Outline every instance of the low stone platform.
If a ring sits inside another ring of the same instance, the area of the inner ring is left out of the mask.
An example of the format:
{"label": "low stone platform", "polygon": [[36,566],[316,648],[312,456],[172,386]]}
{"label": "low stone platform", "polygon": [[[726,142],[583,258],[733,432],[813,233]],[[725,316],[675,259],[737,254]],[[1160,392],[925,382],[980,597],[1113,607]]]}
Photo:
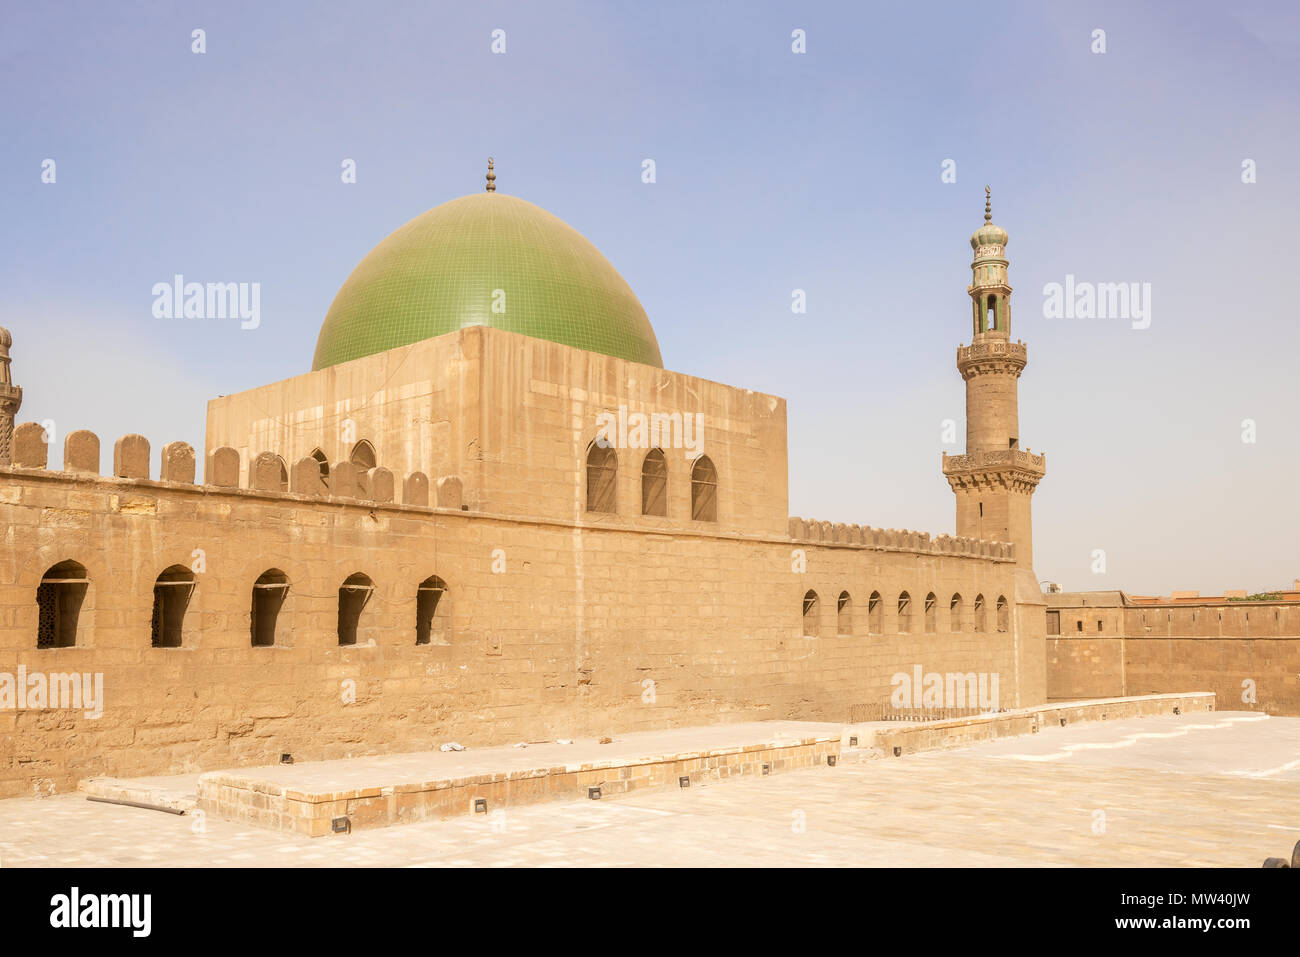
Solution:
{"label": "low stone platform", "polygon": [[315,836],[476,814],[547,801],[592,797],[594,787],[602,800],[645,789],[675,787],[742,776],[759,776],[849,760],[856,761],[968,746],[972,743],[1083,723],[1215,710],[1215,694],[1195,692],[1066,702],[969,717],[927,721],[881,721],[856,724],[769,721],[631,733],[603,745],[594,739],[446,752],[432,751],[218,771],[197,775],[129,780],[89,779],[80,786],[91,797],[178,813],[199,810],[227,820]]}
{"label": "low stone platform", "polygon": [[682,777],[692,781],[779,772],[821,764],[839,753],[843,725],[802,722],[764,722],[624,734],[608,745],[591,740],[455,752],[422,752],[295,765],[277,765],[203,774],[198,781],[198,808],[220,817],[318,837],[333,833],[336,825],[347,830],[405,824],[590,794],[597,787],[602,799],[644,788],[680,787]]}
{"label": "low stone platform", "polygon": [[1182,694],[1162,694],[1116,698],[1053,702],[1043,705],[969,717],[917,722],[875,722],[846,730],[845,734],[857,736],[865,744],[892,754],[897,747],[901,754],[965,746],[979,741],[1037,733],[1045,727],[1060,727],[1078,723],[1172,714],[1215,711],[1216,694],[1212,692],[1190,692]]}

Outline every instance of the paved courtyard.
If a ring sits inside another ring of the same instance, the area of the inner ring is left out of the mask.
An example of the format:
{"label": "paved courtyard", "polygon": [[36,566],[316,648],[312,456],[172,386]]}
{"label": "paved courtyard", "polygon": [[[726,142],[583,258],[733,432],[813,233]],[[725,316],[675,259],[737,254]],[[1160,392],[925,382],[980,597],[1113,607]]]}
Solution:
{"label": "paved courtyard", "polygon": [[82,794],[0,801],[0,866],[1014,866],[1259,866],[1267,856],[1287,856],[1300,836],[1300,719],[1222,712],[1084,724],[957,749],[892,758],[849,754],[836,766],[659,791],[637,791],[624,798],[539,804],[482,816],[378,829],[319,839],[250,828],[210,817],[196,818],[90,802]]}

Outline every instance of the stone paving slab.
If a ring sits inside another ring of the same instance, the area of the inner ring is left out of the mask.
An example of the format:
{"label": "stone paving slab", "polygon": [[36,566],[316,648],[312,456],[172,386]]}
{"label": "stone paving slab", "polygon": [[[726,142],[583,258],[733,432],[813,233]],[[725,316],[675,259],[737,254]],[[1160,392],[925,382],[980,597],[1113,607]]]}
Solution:
{"label": "stone paving slab", "polygon": [[[543,867],[690,866],[1054,866],[1259,867],[1266,856],[1287,857],[1300,836],[1300,786],[1287,769],[1264,777],[1239,774],[1277,769],[1300,757],[1300,719],[1219,712],[1043,729],[1038,735],[893,758],[845,762],[794,773],[646,792],[612,800],[555,802],[448,820],[357,832],[329,842],[241,825],[207,816],[188,817],[87,802],[79,795],[0,800],[0,866],[539,866]],[[1082,744],[1069,758],[1038,761],[1016,758]],[[1135,733],[1165,735],[1119,744]]]}

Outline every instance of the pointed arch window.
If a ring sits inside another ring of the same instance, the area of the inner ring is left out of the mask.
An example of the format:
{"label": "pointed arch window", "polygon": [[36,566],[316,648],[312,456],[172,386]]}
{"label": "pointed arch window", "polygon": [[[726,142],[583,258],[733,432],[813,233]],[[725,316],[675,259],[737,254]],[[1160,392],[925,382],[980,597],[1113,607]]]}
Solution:
{"label": "pointed arch window", "polygon": [[868,633],[873,634],[883,634],[883,602],[879,591],[873,591],[869,597],[868,612]]}
{"label": "pointed arch window", "polygon": [[661,449],[655,448],[648,451],[643,461],[642,474],[642,514],[663,517],[667,516],[667,483],[668,473],[665,455]]}
{"label": "pointed arch window", "polygon": [[587,474],[587,487],[586,508],[587,512],[613,513],[617,512],[617,456],[613,447],[603,447],[594,442],[588,450],[586,470]]}
{"label": "pointed arch window", "polygon": [[837,604],[837,634],[841,636],[851,636],[853,632],[852,609],[852,600],[850,594],[846,591],[842,591],[838,597]]}
{"label": "pointed arch window", "polygon": [[327,456],[320,448],[315,448],[309,456],[316,461],[319,469],[321,481],[324,487],[328,488],[329,472],[329,466]]}
{"label": "pointed arch window", "polygon": [[367,471],[377,466],[377,458],[375,450],[371,442],[363,439],[355,445],[350,456],[350,461],[362,471]]}
{"label": "pointed arch window", "polygon": [[717,487],[718,483],[716,469],[708,456],[700,456],[693,465],[691,480],[692,504],[692,519],[698,521],[717,522]]}
{"label": "pointed arch window", "polygon": [[985,609],[984,596],[979,593],[974,600],[974,630],[978,633],[982,633],[986,631]]}
{"label": "pointed arch window", "polygon": [[195,575],[190,568],[179,564],[170,566],[159,575],[155,583],[151,628],[151,647],[182,648],[184,620],[196,583]]}
{"label": "pointed arch window", "polygon": [[907,633],[911,631],[911,611],[910,596],[908,592],[904,591],[900,595],[898,599],[898,633]]}
{"label": "pointed arch window", "polygon": [[348,577],[340,587],[338,598],[338,623],[337,632],[339,645],[356,645],[361,616],[374,590],[373,581],[363,573],[354,573]]}
{"label": "pointed arch window", "polygon": [[813,590],[808,590],[803,599],[802,613],[803,635],[811,637],[818,637],[819,601],[817,593]]}
{"label": "pointed arch window", "polygon": [[250,616],[251,645],[255,647],[273,647],[276,643],[276,631],[279,614],[289,591],[289,581],[286,575],[278,569],[269,569],[261,574],[254,583]]}
{"label": "pointed arch window", "polygon": [[930,634],[937,632],[937,597],[932,591],[926,595],[924,602],[924,614],[925,632]]}
{"label": "pointed arch window", "polygon": [[963,625],[962,619],[963,613],[963,601],[962,597],[959,593],[955,593],[950,600],[950,630],[953,632],[961,632]]}
{"label": "pointed arch window", "polygon": [[417,587],[416,645],[450,645],[450,611],[446,584],[439,576],[430,576]]}

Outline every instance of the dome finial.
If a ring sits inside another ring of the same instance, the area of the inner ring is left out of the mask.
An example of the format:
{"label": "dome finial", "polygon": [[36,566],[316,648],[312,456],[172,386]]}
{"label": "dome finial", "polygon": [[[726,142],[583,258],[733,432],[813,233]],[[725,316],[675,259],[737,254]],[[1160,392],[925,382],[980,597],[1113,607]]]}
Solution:
{"label": "dome finial", "polygon": [[486,191],[491,192],[495,191],[495,181],[496,177],[494,171],[494,166],[493,157],[488,157],[488,171],[486,175],[487,184]]}
{"label": "dome finial", "polygon": [[984,219],[986,223],[991,223],[991,191],[990,187],[986,185],[986,205]]}

